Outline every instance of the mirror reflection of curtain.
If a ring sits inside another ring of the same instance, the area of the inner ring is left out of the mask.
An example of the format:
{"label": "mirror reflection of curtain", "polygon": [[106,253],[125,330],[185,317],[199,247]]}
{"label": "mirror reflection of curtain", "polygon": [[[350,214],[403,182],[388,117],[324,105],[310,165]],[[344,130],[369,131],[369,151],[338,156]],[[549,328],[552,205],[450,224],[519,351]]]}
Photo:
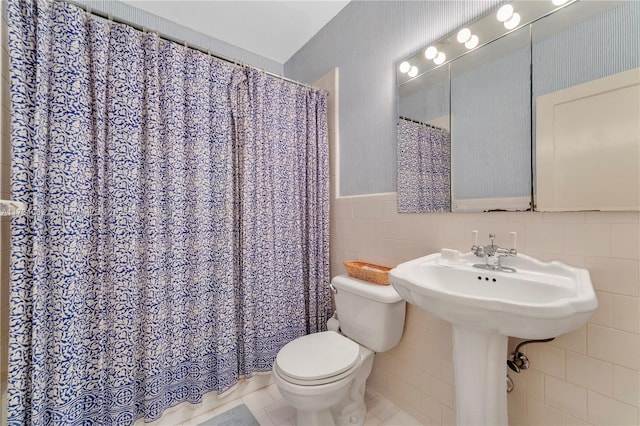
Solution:
{"label": "mirror reflection of curtain", "polygon": [[398,123],[398,185],[397,189],[398,203],[398,211],[406,213],[425,212],[448,212],[451,208],[450,183],[451,171],[450,155],[451,151],[450,135],[447,130],[401,117]]}

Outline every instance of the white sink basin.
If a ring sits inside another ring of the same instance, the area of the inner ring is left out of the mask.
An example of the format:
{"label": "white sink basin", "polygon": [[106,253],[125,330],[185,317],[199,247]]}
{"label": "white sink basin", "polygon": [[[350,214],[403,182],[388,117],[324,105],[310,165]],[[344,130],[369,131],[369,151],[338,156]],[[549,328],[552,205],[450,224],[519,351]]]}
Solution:
{"label": "white sink basin", "polygon": [[390,272],[389,278],[392,285],[405,300],[440,318],[471,329],[528,339],[541,339],[558,336],[576,329],[585,324],[598,305],[588,271],[584,269],[572,267],[560,262],[543,262],[529,256],[519,254],[504,261],[505,265],[517,269],[514,273],[480,269],[472,265],[485,262],[470,252],[463,255],[455,262],[445,262],[439,253],[416,259],[399,265]]}

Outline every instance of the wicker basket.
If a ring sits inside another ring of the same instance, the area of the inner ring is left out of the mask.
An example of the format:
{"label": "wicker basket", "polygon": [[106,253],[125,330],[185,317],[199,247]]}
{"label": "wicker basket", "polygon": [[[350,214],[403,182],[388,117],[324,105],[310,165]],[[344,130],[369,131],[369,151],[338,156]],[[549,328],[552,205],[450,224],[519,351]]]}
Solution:
{"label": "wicker basket", "polygon": [[381,285],[389,285],[388,274],[392,268],[388,267],[364,262],[354,261],[343,261],[349,275],[351,277]]}

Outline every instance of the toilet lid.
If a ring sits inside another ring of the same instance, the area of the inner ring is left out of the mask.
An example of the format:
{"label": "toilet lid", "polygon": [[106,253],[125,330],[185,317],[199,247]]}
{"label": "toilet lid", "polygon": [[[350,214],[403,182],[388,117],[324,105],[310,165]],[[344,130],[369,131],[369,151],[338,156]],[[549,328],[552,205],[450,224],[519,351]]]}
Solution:
{"label": "toilet lid", "polygon": [[297,338],[284,346],[277,354],[276,363],[279,371],[292,378],[303,381],[312,381],[338,375],[352,368],[358,362],[360,345],[333,331],[328,331],[308,335]]}

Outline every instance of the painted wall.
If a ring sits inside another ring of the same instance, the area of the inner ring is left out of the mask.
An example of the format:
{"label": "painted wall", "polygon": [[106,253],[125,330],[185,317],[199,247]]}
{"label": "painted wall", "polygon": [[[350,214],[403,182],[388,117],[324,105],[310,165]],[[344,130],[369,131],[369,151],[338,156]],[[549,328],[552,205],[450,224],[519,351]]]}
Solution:
{"label": "painted wall", "polygon": [[277,62],[198,32],[191,29],[124,3],[116,1],[94,0],[76,0],[77,3],[90,7],[92,10],[99,11],[124,20],[133,24],[143,26],[152,31],[156,31],[187,42],[192,45],[211,50],[211,52],[224,57],[237,60],[268,71],[279,75],[283,75],[283,65]]}
{"label": "painted wall", "polygon": [[[589,269],[600,305],[587,325],[550,343],[525,346],[532,368],[519,374],[511,373],[516,386],[509,398],[510,425],[548,426],[553,425],[639,425],[640,392],[640,214],[595,212],[571,213],[542,213],[534,212],[414,214],[397,214],[395,192],[395,63],[497,3],[487,2],[352,2],[285,65],[285,75],[303,81],[313,81],[333,66],[340,68],[340,134],[339,162],[340,197],[332,197],[331,250],[332,274],[344,273],[343,260],[362,260],[393,266],[401,262],[435,252],[445,247],[468,251],[471,244],[471,230],[478,230],[485,243],[490,232],[497,233],[497,244],[509,246],[508,232],[518,232],[519,251],[546,260],[554,259]],[[409,305],[404,334],[398,346],[385,353],[377,354],[368,385],[426,425],[455,425],[455,412],[451,326]],[[510,339],[511,350],[519,342],[515,339]]]}
{"label": "painted wall", "polygon": [[340,139],[340,155],[341,195],[369,194],[396,191],[396,139],[395,132],[396,100],[396,84],[395,65],[398,60],[412,54],[421,47],[443,36],[498,4],[497,0],[474,1],[353,1],[347,6],[284,65],[285,76],[302,81],[312,82],[333,67],[340,67]]}

